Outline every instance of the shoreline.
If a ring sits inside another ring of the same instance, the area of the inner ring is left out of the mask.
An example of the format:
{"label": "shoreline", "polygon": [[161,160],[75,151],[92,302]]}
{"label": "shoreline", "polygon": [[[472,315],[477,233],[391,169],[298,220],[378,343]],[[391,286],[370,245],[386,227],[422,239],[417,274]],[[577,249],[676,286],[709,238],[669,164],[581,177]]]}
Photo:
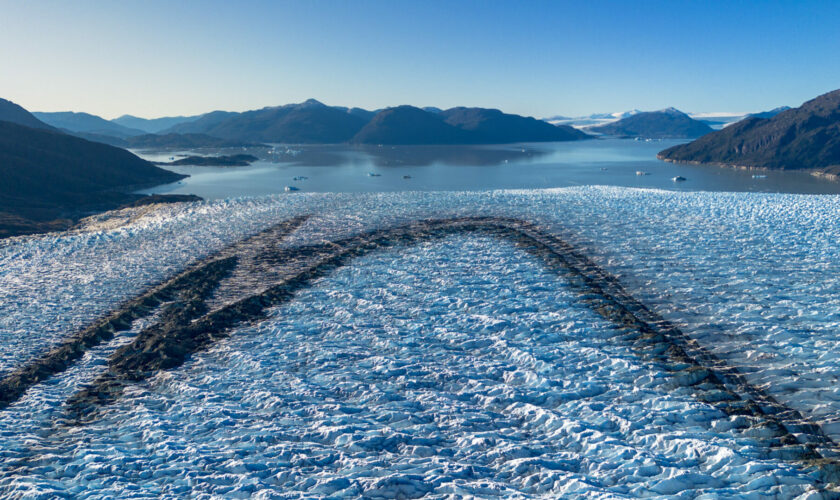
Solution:
{"label": "shoreline", "polygon": [[[111,207],[104,207],[97,209],[72,211],[50,220],[39,220],[28,218],[19,213],[0,211],[0,244],[22,238],[55,233],[65,233],[69,234],[104,229],[115,229],[135,221],[165,204],[201,201],[204,199],[195,195],[169,194],[152,194],[142,196],[130,202]],[[113,222],[96,228],[96,224],[101,224],[112,219],[123,219],[121,223]],[[10,234],[2,234],[6,230]]]}
{"label": "shoreline", "polygon": [[816,169],[783,169],[773,168],[751,165],[741,165],[733,163],[721,162],[706,162],[690,160],[677,160],[665,157],[659,154],[655,157],[662,162],[680,165],[711,166],[729,169],[749,171],[772,172],[799,173],[807,174],[822,179],[828,180],[834,182],[840,180],[840,175]]}

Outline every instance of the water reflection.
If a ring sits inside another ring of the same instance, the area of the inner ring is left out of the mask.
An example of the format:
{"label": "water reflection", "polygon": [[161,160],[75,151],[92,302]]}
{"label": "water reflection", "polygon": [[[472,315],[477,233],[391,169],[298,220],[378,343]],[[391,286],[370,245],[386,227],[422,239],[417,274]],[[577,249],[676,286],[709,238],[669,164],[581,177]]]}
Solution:
{"label": "water reflection", "polygon": [[[172,170],[192,176],[180,182],[149,189],[143,193],[197,194],[207,199],[262,195],[296,191],[315,192],[443,191],[452,190],[523,189],[561,187],[579,185],[608,185],[688,191],[777,192],[820,194],[840,194],[840,183],[816,178],[806,173],[774,171],[761,173],[708,166],[667,164],[656,159],[658,151],[685,141],[637,141],[622,139],[601,139],[575,142],[479,146],[355,146],[345,145],[313,146],[282,146],[236,149],[260,157],[259,161],[248,167],[167,167]],[[137,152],[149,160],[167,160],[173,156],[196,154],[196,151],[166,152]],[[201,150],[200,154],[232,154],[231,150]],[[674,177],[685,177],[685,182],[673,182]]]}
{"label": "water reflection", "polygon": [[514,162],[527,162],[550,153],[550,150],[541,149],[531,146],[521,146],[438,146],[366,147],[356,149],[361,153],[369,155],[376,166],[426,166],[434,164],[447,164],[457,166],[488,166]]}

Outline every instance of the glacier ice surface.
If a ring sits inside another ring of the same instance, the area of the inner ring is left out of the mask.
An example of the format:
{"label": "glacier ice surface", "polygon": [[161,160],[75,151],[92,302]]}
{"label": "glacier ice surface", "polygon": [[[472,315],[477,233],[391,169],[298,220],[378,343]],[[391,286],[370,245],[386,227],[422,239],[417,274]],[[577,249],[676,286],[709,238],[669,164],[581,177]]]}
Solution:
{"label": "glacier ice surface", "polygon": [[[61,404],[77,385],[89,381],[113,349],[137,328],[92,351],[77,366],[34,389],[0,416],[0,475],[6,492],[104,496],[207,494],[229,496],[285,491],[309,495],[473,494],[729,495],[756,493],[795,496],[809,491],[813,473],[794,464],[768,459],[750,430],[669,385],[661,370],[611,341],[614,328],[579,303],[563,283],[511,245],[476,237],[457,237],[416,248],[368,256],[322,280],[260,324],[241,328],[229,339],[183,366],[136,387],[92,424],[77,428],[61,424]],[[573,241],[604,268],[619,276],[626,288],[780,400],[820,423],[836,440],[840,434],[837,349],[840,321],[838,255],[840,198],[830,196],[730,193],[688,193],[622,188],[586,187],[549,190],[470,193],[395,193],[360,195],[306,195],[228,200],[168,208],[134,224],[114,230],[18,239],[0,246],[0,371],[7,372],[124,300],[217,249],[292,215],[314,215],[284,245],[295,245],[431,215],[504,215],[535,221]]]}

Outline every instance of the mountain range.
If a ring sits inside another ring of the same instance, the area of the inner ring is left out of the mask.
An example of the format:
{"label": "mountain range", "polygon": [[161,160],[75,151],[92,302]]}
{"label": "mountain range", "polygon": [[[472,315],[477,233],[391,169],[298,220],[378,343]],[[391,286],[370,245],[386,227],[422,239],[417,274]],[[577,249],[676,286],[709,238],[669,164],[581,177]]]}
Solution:
{"label": "mountain range", "polygon": [[712,131],[708,125],[692,118],[686,114],[674,108],[667,108],[659,111],[647,112],[638,112],[612,123],[588,128],[589,131],[613,136],[624,137],[659,139],[686,138],[696,138]]}
{"label": "mountain range", "polygon": [[[577,140],[589,137],[567,126],[555,126],[541,120],[504,113],[495,109],[461,107],[444,110],[433,107],[420,108],[405,106],[372,111],[362,109],[326,105],[313,99],[301,103],[284,105],[243,112],[214,111],[200,116],[163,118],[147,120],[127,115],[111,121],[83,113],[41,113],[39,118],[58,128],[87,139],[130,148],[155,147],[187,148],[192,147],[224,147],[256,142],[302,144],[329,144],[348,143],[371,144],[475,144]],[[155,134],[168,137],[158,140],[145,134],[144,130],[155,130]]]}
{"label": "mountain range", "polygon": [[177,125],[166,131],[174,133],[200,133],[233,140],[253,140],[266,142],[331,144],[336,143],[381,144],[470,144],[578,140],[588,137],[567,126],[557,127],[540,120],[503,113],[497,110],[481,108],[453,108],[445,111],[435,108],[420,108],[405,105],[373,112],[360,109],[328,106],[313,99],[301,103],[267,108],[239,113],[214,112],[197,120]]}
{"label": "mountain range", "polygon": [[800,107],[781,111],[768,118],[752,116],[718,131],[706,135],[690,143],[672,147],[660,152],[658,157],[666,161],[715,164],[719,165],[776,169],[814,169],[833,175],[840,173],[840,90],[835,90],[806,102]]}

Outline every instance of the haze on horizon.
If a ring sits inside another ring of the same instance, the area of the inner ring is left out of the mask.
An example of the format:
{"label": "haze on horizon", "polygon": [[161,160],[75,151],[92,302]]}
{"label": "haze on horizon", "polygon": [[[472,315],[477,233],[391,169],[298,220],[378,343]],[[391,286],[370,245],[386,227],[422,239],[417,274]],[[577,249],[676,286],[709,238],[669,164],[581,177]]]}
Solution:
{"label": "haze on horizon", "polygon": [[840,45],[836,29],[840,3],[827,1],[775,2],[623,2],[457,2],[313,1],[309,2],[133,1],[28,2],[0,0],[0,58],[5,64],[0,76],[0,95],[34,111],[83,111],[109,118],[127,114],[149,117],[198,114],[217,109],[239,111],[315,98],[329,104],[373,109],[403,104],[446,108],[459,105],[490,107],[537,117],[671,107],[693,112],[752,111],[795,105],[840,86],[840,65],[834,64]]}

